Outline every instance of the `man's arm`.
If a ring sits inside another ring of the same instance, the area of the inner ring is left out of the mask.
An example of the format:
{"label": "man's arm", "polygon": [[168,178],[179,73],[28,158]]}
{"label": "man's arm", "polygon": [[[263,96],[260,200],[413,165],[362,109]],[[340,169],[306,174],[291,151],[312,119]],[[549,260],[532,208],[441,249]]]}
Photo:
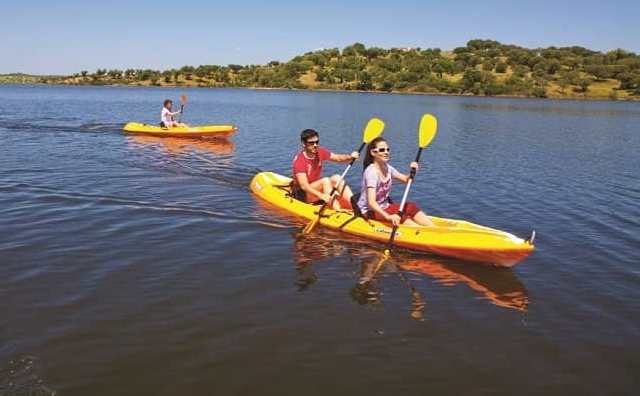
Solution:
{"label": "man's arm", "polygon": [[348,162],[352,160],[353,159],[358,159],[360,154],[356,151],[355,151],[350,154],[339,154],[331,153],[329,160],[335,162]]}

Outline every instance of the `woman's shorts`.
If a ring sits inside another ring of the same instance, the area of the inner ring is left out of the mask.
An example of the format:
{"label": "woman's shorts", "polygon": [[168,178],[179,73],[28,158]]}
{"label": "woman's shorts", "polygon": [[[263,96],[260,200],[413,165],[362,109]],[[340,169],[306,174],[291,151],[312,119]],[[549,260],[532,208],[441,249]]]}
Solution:
{"label": "woman's shorts", "polygon": [[[407,218],[411,219],[421,211],[414,202],[406,202],[405,204],[404,213],[400,222],[404,222]],[[400,203],[393,203],[383,210],[390,215],[398,214],[400,207]],[[387,222],[387,221],[374,211],[370,209],[367,213],[367,217],[372,220],[376,220],[380,221]]]}

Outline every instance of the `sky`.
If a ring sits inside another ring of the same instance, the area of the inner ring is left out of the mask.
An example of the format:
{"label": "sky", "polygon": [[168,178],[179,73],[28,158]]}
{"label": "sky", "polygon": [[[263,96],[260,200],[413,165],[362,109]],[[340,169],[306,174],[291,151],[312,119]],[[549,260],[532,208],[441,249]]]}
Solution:
{"label": "sky", "polygon": [[489,39],[530,48],[577,45],[600,51],[622,48],[640,54],[640,0],[623,0],[607,2],[587,0],[581,1],[545,0],[529,1],[479,0],[417,1],[410,0],[376,1],[323,0],[312,2],[290,1],[230,1],[222,2],[198,0],[168,1],[21,0],[17,1],[1,0],[0,5],[0,73],[22,72],[32,74],[72,74],[83,70],[140,68],[165,69],[204,64],[263,64],[273,60],[286,61],[299,54],[321,48],[344,47],[357,41],[369,46],[438,48],[450,50],[476,38]]}

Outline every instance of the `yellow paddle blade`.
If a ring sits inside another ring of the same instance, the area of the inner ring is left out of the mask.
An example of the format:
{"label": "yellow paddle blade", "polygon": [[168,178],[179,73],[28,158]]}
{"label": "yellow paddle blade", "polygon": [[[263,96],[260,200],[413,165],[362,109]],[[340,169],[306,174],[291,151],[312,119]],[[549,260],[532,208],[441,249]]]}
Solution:
{"label": "yellow paddle blade", "polygon": [[421,120],[419,127],[419,147],[424,148],[432,141],[436,134],[437,128],[437,119],[433,115],[429,114],[424,114]]}
{"label": "yellow paddle blade", "polygon": [[308,234],[314,229],[319,220],[319,216],[313,220],[309,223],[305,227],[303,231],[303,235],[307,235]]}
{"label": "yellow paddle blade", "polygon": [[385,249],[384,253],[380,258],[374,269],[373,275],[372,277],[376,275],[378,271],[382,268],[383,264],[390,258],[390,251],[387,249]]}
{"label": "yellow paddle blade", "polygon": [[363,136],[363,143],[370,143],[374,139],[381,135],[384,129],[385,125],[383,121],[377,118],[373,118],[368,121]]}
{"label": "yellow paddle blade", "polygon": [[187,96],[183,94],[183,95],[180,96],[180,100],[182,105],[186,104],[187,100]]}

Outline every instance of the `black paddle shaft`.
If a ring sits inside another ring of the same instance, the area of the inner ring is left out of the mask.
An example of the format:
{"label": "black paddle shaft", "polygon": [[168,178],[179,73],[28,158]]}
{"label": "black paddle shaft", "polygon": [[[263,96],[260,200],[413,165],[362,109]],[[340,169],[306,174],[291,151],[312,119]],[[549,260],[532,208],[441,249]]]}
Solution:
{"label": "black paddle shaft", "polygon": [[[361,152],[364,148],[366,144],[367,143],[363,142],[362,143],[358,149],[357,151],[360,155]],[[352,158],[349,165],[353,165],[354,161],[355,163],[356,158]]]}
{"label": "black paddle shaft", "polygon": [[[418,150],[415,160],[416,163],[419,162],[423,148],[421,146]],[[415,168],[411,168],[410,174],[410,178],[413,180],[414,179],[416,174],[416,170]]]}
{"label": "black paddle shaft", "polygon": [[178,117],[178,122],[181,122],[184,106],[183,102],[182,104],[181,102],[180,112],[179,119]]}
{"label": "black paddle shaft", "polygon": [[[354,163],[356,160],[356,158],[352,158],[347,168],[344,172],[343,176],[342,180],[343,179],[347,172]],[[359,154],[363,150],[366,144],[364,141],[360,146],[357,151]],[[339,182],[335,187],[333,187],[331,192],[329,195],[331,196],[336,192],[338,187]],[[324,205],[322,209],[321,207],[321,212],[323,208],[324,210]],[[324,203],[327,204],[329,203]]]}

